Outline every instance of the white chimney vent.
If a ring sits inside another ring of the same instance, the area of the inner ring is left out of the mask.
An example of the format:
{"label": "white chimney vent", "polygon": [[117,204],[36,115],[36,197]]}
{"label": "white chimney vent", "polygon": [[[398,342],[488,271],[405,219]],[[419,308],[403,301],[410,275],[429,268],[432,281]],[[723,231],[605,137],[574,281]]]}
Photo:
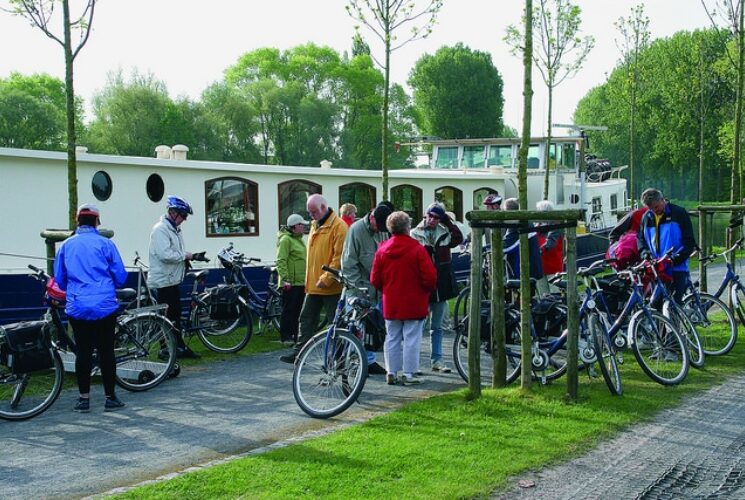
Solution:
{"label": "white chimney vent", "polygon": [[322,160],[320,163],[321,170],[322,169],[330,169],[332,165],[332,162],[328,160]]}
{"label": "white chimney vent", "polygon": [[166,145],[160,145],[155,148],[156,158],[161,159],[171,159],[171,157],[172,151],[170,147]]}
{"label": "white chimney vent", "polygon": [[189,149],[186,145],[178,144],[173,146],[172,150],[173,154],[172,155],[173,159],[178,160],[187,160],[187,153]]}
{"label": "white chimney vent", "polygon": [[76,154],[85,154],[88,152],[88,148],[84,146],[76,146],[76,149],[75,147]]}

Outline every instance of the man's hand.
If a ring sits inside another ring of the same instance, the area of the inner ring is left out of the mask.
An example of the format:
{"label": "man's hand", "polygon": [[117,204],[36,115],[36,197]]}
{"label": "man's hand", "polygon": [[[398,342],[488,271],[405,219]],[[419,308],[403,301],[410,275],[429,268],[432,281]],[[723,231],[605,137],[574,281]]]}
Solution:
{"label": "man's hand", "polygon": [[287,282],[284,282],[282,286],[282,287],[285,291],[289,291],[290,290],[292,286],[291,283]]}
{"label": "man's hand", "polygon": [[323,280],[321,279],[319,279],[316,284],[316,287],[322,289],[328,288],[327,287],[327,286]]}
{"label": "man's hand", "polygon": [[185,260],[188,261],[192,260],[193,256],[194,255],[190,252],[185,252]]}

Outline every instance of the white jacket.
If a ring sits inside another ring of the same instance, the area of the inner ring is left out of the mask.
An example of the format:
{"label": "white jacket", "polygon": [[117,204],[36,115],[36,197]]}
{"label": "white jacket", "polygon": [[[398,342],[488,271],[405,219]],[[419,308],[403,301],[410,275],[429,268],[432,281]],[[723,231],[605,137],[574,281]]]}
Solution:
{"label": "white jacket", "polygon": [[185,271],[185,263],[186,253],[182,233],[170,221],[166,220],[166,216],[162,216],[160,221],[153,226],[150,236],[149,251],[149,261],[150,265],[147,282],[148,287],[155,289],[182,284]]}

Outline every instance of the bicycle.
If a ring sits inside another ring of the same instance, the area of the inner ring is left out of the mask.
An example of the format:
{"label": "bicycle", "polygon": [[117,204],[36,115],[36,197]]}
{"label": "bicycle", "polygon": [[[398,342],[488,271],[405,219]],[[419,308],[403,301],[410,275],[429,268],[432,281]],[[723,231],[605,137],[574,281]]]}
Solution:
{"label": "bicycle", "polygon": [[342,293],[337,305],[334,317],[327,329],[316,334],[303,346],[297,356],[294,367],[292,384],[294,397],[297,403],[304,412],[314,418],[330,418],[343,412],[357,400],[363,389],[367,378],[367,353],[363,344],[358,337],[363,331],[359,320],[375,305],[365,299],[358,297],[347,299],[347,290],[357,288],[338,270],[323,265],[324,270],[332,274],[343,286]]}
{"label": "bicycle", "polygon": [[[51,406],[59,395],[62,387],[66,365],[74,366],[75,344],[62,320],[61,312],[64,308],[64,293],[54,287],[54,283],[44,271],[29,265],[34,274],[30,276],[45,283],[45,297],[48,307],[43,319],[30,324],[44,332],[42,342],[51,359],[47,368],[25,372],[14,369],[6,331],[10,327],[0,328],[0,418],[10,420],[23,420],[39,415]],[[117,316],[116,321],[114,346],[116,366],[115,381],[120,387],[132,391],[143,391],[157,386],[171,374],[175,363],[176,343],[171,323],[160,314],[164,306],[150,306],[123,311]],[[117,290],[117,297],[124,303],[135,299],[136,291],[129,289]],[[98,368],[94,368],[94,373],[98,373]]]}

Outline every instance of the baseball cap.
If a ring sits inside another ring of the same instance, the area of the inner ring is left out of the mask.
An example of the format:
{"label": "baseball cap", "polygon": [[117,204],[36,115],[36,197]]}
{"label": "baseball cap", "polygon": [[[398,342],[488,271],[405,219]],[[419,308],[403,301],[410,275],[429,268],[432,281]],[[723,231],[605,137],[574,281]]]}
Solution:
{"label": "baseball cap", "polygon": [[292,214],[288,217],[287,222],[287,226],[290,227],[299,224],[309,225],[308,221],[304,220],[300,215],[296,214]]}

